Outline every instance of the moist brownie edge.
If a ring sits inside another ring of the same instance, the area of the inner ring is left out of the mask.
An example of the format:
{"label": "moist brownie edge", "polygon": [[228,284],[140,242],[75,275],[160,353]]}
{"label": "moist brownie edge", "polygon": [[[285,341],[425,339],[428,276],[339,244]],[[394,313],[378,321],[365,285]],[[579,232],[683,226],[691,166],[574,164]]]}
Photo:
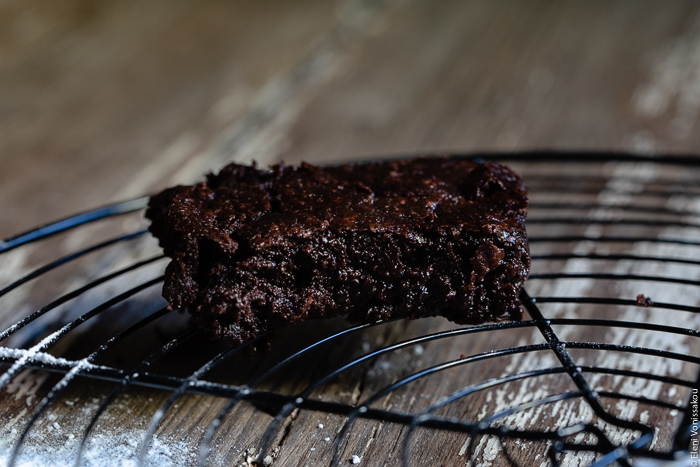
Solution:
{"label": "moist brownie edge", "polygon": [[167,269],[163,294],[173,307],[187,308],[194,320],[212,335],[240,343],[266,331],[307,319],[346,315],[353,323],[400,317],[413,319],[428,316],[443,316],[460,324],[522,319],[517,295],[529,270],[529,252],[524,223],[527,198],[520,177],[502,165],[440,158],[420,158],[388,163],[356,164],[322,168],[304,164],[300,168],[275,166],[268,171],[232,164],[198,185],[171,188],[152,198],[146,215],[152,222],[150,229],[172,260]]}

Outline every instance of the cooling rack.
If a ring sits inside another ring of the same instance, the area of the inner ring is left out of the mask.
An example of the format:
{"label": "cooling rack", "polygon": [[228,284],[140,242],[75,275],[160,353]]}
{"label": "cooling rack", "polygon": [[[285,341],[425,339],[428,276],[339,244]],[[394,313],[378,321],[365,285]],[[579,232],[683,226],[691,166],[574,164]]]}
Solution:
{"label": "cooling rack", "polygon": [[0,391],[0,462],[7,466],[39,464],[56,465],[440,465],[462,463],[478,465],[692,465],[696,444],[700,293],[700,158],[644,157],[621,154],[535,153],[504,155],[480,154],[452,156],[503,161],[522,174],[530,190],[531,206],[527,222],[534,268],[520,297],[527,316],[520,322],[457,327],[440,319],[383,322],[351,326],[340,320],[313,322],[267,334],[234,349],[205,339],[182,313],[168,312],[159,294],[166,260],[147,231],[141,215],[148,198],[131,200],[58,221],[0,242]]}

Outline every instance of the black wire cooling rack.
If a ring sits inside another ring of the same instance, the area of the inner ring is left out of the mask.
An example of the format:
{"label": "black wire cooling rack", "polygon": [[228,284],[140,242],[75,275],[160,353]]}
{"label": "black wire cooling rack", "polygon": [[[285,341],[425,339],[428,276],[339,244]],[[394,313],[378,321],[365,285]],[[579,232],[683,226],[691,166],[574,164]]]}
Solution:
{"label": "black wire cooling rack", "polygon": [[[50,415],[63,400],[78,427],[62,441],[72,440],[69,460],[62,451],[62,465],[152,464],[156,432],[168,423],[170,411],[192,395],[219,401],[211,414],[179,422],[195,441],[173,464],[300,465],[302,458],[281,457],[278,439],[295,430],[308,433],[309,416],[302,424],[300,413],[338,416],[322,459],[310,464],[415,465],[466,462],[487,465],[573,465],[637,465],[692,465],[697,421],[700,286],[700,158],[644,157],[616,154],[531,153],[514,155],[478,155],[454,156],[501,160],[522,174],[530,189],[531,207],[527,223],[534,267],[521,296],[527,319],[521,322],[455,327],[441,321],[438,332],[405,332],[405,321],[358,325],[305,323],[305,339],[295,342],[294,328],[275,332],[231,349],[205,340],[183,314],[168,313],[158,293],[166,260],[144,228],[141,216],[147,197],[124,202],[65,219],[0,242],[0,293],[1,389],[6,393],[0,401],[1,460],[9,467],[43,460],[27,456],[29,451],[52,457],[43,447],[61,428]],[[100,422],[110,410],[134,408],[155,392],[162,396],[133,417],[144,422],[119,459],[87,454]],[[335,380],[334,391],[352,390],[352,372],[372,364],[403,352],[413,361],[431,355],[435,358],[389,379],[349,401],[314,395]],[[396,427],[393,458],[385,452],[349,455],[357,420]],[[314,369],[313,376],[289,391],[270,390],[266,383],[308,368],[307,355],[328,353],[344,339],[357,353]],[[448,373],[458,375],[458,384],[407,411],[382,401],[399,393],[414,399],[425,395],[409,389]],[[249,449],[221,450],[228,426],[253,422],[235,419],[243,403],[253,408],[259,428]],[[468,350],[466,343],[480,342],[480,351],[442,359],[438,346],[447,341]],[[17,398],[26,373],[42,376],[35,400]],[[383,328],[394,329],[395,337],[371,346],[359,337]],[[97,398],[68,396],[76,387],[101,383]],[[503,335],[519,333],[514,345]],[[202,398],[189,409],[196,414]]]}

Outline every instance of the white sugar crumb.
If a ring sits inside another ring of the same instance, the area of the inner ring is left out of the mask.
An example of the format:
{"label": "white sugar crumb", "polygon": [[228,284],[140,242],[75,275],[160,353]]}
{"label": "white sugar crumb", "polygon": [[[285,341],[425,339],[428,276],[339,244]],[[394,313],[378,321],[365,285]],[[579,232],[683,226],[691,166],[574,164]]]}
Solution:
{"label": "white sugar crumb", "polygon": [[75,435],[73,434],[69,434],[68,437],[68,439],[72,439],[71,440],[75,438]]}
{"label": "white sugar crumb", "polygon": [[353,455],[351,460],[352,464],[359,464],[361,462],[361,458],[359,456],[355,455]]}
{"label": "white sugar crumb", "polygon": [[55,422],[54,421],[53,426],[56,430],[60,430],[61,428],[59,424],[60,423]]}
{"label": "white sugar crumb", "polygon": [[319,422],[318,427],[319,429],[323,429],[324,428],[324,424],[320,423]]}
{"label": "white sugar crumb", "polygon": [[325,439],[324,437],[324,441],[329,442],[330,441],[330,437],[326,437]]}
{"label": "white sugar crumb", "polygon": [[310,448],[310,451],[313,451],[311,452],[315,451],[315,448]]}
{"label": "white sugar crumb", "polygon": [[424,350],[423,346],[419,344],[413,347],[413,351],[414,355],[419,356],[423,355],[424,351]]}
{"label": "white sugar crumb", "polygon": [[263,463],[265,466],[269,466],[272,465],[273,461],[272,457],[268,455],[263,459]]}
{"label": "white sugar crumb", "polygon": [[645,424],[648,422],[649,418],[649,412],[646,410],[645,410],[641,413],[640,414],[639,419],[641,423]]}

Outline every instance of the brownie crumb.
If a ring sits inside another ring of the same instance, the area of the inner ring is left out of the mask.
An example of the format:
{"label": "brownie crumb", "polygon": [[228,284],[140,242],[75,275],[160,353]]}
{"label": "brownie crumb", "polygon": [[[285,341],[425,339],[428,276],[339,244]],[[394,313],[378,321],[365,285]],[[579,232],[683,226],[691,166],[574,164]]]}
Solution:
{"label": "brownie crumb", "polygon": [[636,305],[642,307],[650,307],[654,305],[653,301],[648,297],[642,294],[640,294],[636,296]]}
{"label": "brownie crumb", "polygon": [[151,198],[146,215],[152,221],[150,229],[172,261],[167,267],[163,293],[172,308],[187,308],[194,321],[211,335],[238,344],[271,330],[305,320],[346,315],[350,322],[360,323],[399,318],[442,316],[460,325],[523,319],[518,294],[530,268],[529,249],[524,225],[527,205],[526,190],[519,176],[501,164],[446,158],[417,158],[407,160],[320,167],[302,163],[300,167],[277,165],[267,170],[232,163],[197,185],[173,187]]}

